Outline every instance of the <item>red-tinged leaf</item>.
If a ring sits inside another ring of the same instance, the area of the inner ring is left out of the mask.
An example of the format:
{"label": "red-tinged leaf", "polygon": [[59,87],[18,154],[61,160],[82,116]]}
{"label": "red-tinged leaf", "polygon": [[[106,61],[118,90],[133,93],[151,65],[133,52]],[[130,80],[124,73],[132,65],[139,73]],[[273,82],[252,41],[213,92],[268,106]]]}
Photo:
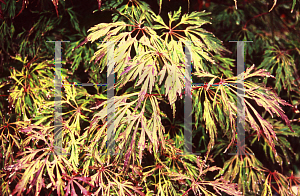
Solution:
{"label": "red-tinged leaf", "polygon": [[138,188],[131,186],[133,187],[129,187],[131,188],[136,192],[142,196],[144,196],[146,195],[142,192],[138,190],[143,188]]}
{"label": "red-tinged leaf", "polygon": [[19,130],[21,131],[19,132],[29,133],[27,132],[32,132],[33,131],[32,127],[28,127],[24,129]]}
{"label": "red-tinged leaf", "polygon": [[126,168],[128,164],[131,153],[131,150],[129,150],[125,156],[124,166],[123,170],[125,171]]}
{"label": "red-tinged leaf", "polygon": [[85,38],[85,40],[73,49],[71,50],[73,51],[85,44],[89,41],[88,38]]}
{"label": "red-tinged leaf", "polygon": [[55,185],[55,179],[54,181],[55,176],[53,172],[54,168],[55,167],[50,167],[49,168],[50,164],[47,160],[46,165],[46,170],[50,178],[52,185]]}
{"label": "red-tinged leaf", "polygon": [[21,14],[25,7],[25,4],[26,0],[23,0],[22,3],[22,7],[18,14],[13,18],[15,18],[19,15]]}
{"label": "red-tinged leaf", "polygon": [[81,190],[81,194],[86,195],[90,195],[92,194],[88,191],[81,185],[76,181],[74,181],[80,189]]}
{"label": "red-tinged leaf", "polygon": [[[125,156],[124,169],[125,172],[125,169],[127,166],[131,155],[133,150],[133,148],[135,141],[137,131],[140,120],[140,118],[139,118],[134,132],[132,138],[129,148]],[[130,131],[129,129],[128,131]]]}
{"label": "red-tinged leaf", "polygon": [[132,65],[125,68],[125,70],[119,75],[123,75],[124,73],[128,73],[131,69]]}
{"label": "red-tinged leaf", "polygon": [[[275,147],[275,145],[273,139],[273,138],[277,140],[277,138],[272,126],[269,122],[264,119],[257,113],[257,117],[259,120],[263,129],[265,135],[267,139],[268,143],[272,149],[272,150],[276,155],[277,153]],[[271,132],[272,136],[270,134]]]}
{"label": "red-tinged leaf", "polygon": [[99,12],[101,7],[102,1],[103,0],[97,0],[98,4],[98,6]]}
{"label": "red-tinged leaf", "polygon": [[[36,165],[32,164],[25,170],[24,176],[23,174],[21,181],[20,180],[13,191],[12,195],[13,195],[17,194],[18,196],[21,195],[22,192],[24,192],[24,190],[26,187],[29,181],[32,177],[33,173],[34,174],[36,167]],[[39,161],[37,161],[37,164],[39,164]]]}
{"label": "red-tinged leaf", "polygon": [[166,72],[166,66],[163,66],[163,67],[158,75],[160,76],[159,84],[160,86],[165,76]]}
{"label": "red-tinged leaf", "polygon": [[71,196],[78,196],[76,193],[73,182],[71,182],[72,189]]}
{"label": "red-tinged leaf", "polygon": [[282,119],[284,119],[285,122],[292,132],[296,132],[292,129],[290,122],[290,121],[286,115],[281,111],[277,111],[279,112]]}
{"label": "red-tinged leaf", "polygon": [[[43,164],[40,169],[39,169],[35,175],[34,179],[32,180],[31,185],[32,186],[36,185],[37,187],[36,182],[38,178],[40,179],[38,180],[43,180],[39,177],[41,172],[42,170],[43,172],[45,165],[45,163],[43,163]],[[42,187],[38,187],[38,191],[40,192],[41,188]],[[28,194],[31,189],[28,189],[27,194]],[[39,183],[41,182],[37,182]]]}
{"label": "red-tinged leaf", "polygon": [[222,168],[215,166],[211,166],[213,167],[210,167],[202,172],[205,173],[209,171],[212,171],[221,170]]}
{"label": "red-tinged leaf", "polygon": [[[0,6],[0,19],[4,20],[4,13],[3,15],[1,4]],[[2,94],[1,96],[3,96]]]}
{"label": "red-tinged leaf", "polygon": [[60,0],[52,0],[52,2],[55,8],[58,19],[59,18],[58,11],[58,1]]}
{"label": "red-tinged leaf", "polygon": [[[142,131],[138,146],[139,150],[139,155],[140,165],[142,161],[142,154],[145,148],[145,129],[142,129]],[[144,117],[143,115],[142,118]]]}
{"label": "red-tinged leaf", "polygon": [[66,193],[66,196],[68,196],[70,192],[70,188],[71,182],[70,180],[64,190],[66,191],[65,195]]}
{"label": "red-tinged leaf", "polygon": [[[0,6],[0,18],[3,19],[4,19],[4,12],[3,14],[1,3]],[[0,2],[5,4],[6,5],[5,1],[4,0],[0,0]]]}
{"label": "red-tinged leaf", "polygon": [[[81,190],[84,196],[85,195],[91,195],[84,187],[79,184],[76,180],[79,180],[88,184],[93,187],[94,187],[93,185],[88,182],[92,179],[88,177],[73,177],[75,176],[70,177],[66,174],[64,172],[62,178],[68,181],[66,182],[68,183],[64,190],[66,191],[66,195],[69,195],[67,194],[71,193],[71,196],[76,195],[77,195],[74,188],[74,183],[76,183]],[[71,187],[71,191],[70,189]]]}
{"label": "red-tinged leaf", "polygon": [[[89,177],[74,177],[74,179],[77,179],[81,181],[89,184],[89,181],[92,179]],[[91,184],[90,183],[90,185],[91,185]]]}
{"label": "red-tinged leaf", "polygon": [[95,64],[97,62],[108,53],[104,52],[106,51],[101,51],[103,52],[99,54],[101,55],[98,55],[96,59],[95,60]]}
{"label": "red-tinged leaf", "polygon": [[61,188],[60,190],[62,183],[61,181],[57,181],[54,188],[56,188],[58,196],[62,195],[61,194]]}
{"label": "red-tinged leaf", "polygon": [[134,111],[138,109],[136,108],[139,108],[141,104],[141,103],[144,99],[146,94],[146,90],[142,90],[142,92],[141,90],[138,96],[139,98],[138,97],[138,102],[135,108],[134,107]]}
{"label": "red-tinged leaf", "polygon": [[252,128],[253,129],[257,131],[258,141],[260,137],[259,127],[256,123],[254,119],[250,113],[247,106],[246,108],[245,106],[245,113],[248,119],[248,121],[250,124]]}

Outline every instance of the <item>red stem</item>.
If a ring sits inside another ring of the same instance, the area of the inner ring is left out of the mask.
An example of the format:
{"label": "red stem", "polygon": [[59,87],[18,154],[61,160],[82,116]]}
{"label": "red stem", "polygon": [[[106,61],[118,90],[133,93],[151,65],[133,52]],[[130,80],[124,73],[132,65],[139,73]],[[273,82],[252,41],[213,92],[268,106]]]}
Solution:
{"label": "red stem", "polygon": [[[270,11],[260,14],[257,15],[247,21],[243,28],[246,28],[249,21],[255,18],[259,17],[263,15],[265,15],[271,12],[268,12]],[[276,6],[277,7],[279,5],[290,2],[292,1],[286,1],[279,4],[276,4],[274,8],[273,8],[274,10]]]}
{"label": "red stem", "polygon": [[183,195],[183,196],[187,194],[192,188],[192,187],[188,189]]}
{"label": "red stem", "polygon": [[271,12],[266,12],[255,16],[247,21],[245,24],[243,28],[246,28],[249,21],[255,18],[259,17],[263,15],[265,15]]}

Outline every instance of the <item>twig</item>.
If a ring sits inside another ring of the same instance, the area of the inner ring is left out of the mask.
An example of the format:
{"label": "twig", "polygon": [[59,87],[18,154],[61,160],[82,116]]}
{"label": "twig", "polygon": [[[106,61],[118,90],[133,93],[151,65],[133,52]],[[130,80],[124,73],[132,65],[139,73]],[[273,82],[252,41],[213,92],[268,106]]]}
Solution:
{"label": "twig", "polygon": [[273,7],[271,8],[272,9],[267,12],[260,14],[257,15],[248,20],[244,26],[244,28],[246,28],[249,21],[255,18],[259,17],[263,15],[265,15],[269,13],[270,13],[270,11],[274,9],[276,7],[282,4],[291,2],[291,0],[290,1],[286,1],[279,4],[273,5]]}

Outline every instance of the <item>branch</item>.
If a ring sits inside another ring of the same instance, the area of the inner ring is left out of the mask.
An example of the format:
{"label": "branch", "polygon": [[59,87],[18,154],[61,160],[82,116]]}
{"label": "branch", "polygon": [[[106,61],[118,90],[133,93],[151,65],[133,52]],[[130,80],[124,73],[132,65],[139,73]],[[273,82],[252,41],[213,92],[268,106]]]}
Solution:
{"label": "branch", "polygon": [[[249,21],[255,18],[259,17],[263,15],[265,15],[271,12],[269,11],[261,14],[259,14],[257,15],[247,21],[243,28],[246,28]],[[283,5],[282,4],[291,2],[291,0],[290,1],[286,1],[279,4],[277,4],[271,8],[273,9],[279,5]]]}
{"label": "branch", "polygon": [[259,17],[263,15],[269,14],[271,12],[266,12],[255,16],[248,20],[247,21],[244,26],[243,28],[246,28],[249,21],[255,18]]}

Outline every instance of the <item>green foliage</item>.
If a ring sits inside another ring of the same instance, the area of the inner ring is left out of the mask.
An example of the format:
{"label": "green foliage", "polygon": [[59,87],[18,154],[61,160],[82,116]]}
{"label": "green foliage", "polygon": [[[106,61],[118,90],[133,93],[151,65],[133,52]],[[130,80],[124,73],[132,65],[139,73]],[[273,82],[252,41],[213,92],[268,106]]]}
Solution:
{"label": "green foliage", "polygon": [[295,81],[293,78],[297,73],[295,62],[293,57],[288,54],[287,55],[287,51],[282,51],[277,47],[270,47],[266,49],[265,53],[265,57],[259,68],[264,68],[271,71],[269,72],[272,73],[272,74],[276,72],[276,76],[275,87],[278,91],[278,95],[281,92],[282,86],[286,89],[287,89],[288,93],[293,90],[293,87],[295,87],[299,85],[299,81]]}
{"label": "green foliage", "polygon": [[[0,113],[2,120],[0,124],[0,159],[1,195],[121,195],[248,195],[270,195],[276,192],[282,195],[289,195],[294,185],[300,184],[300,178],[293,175],[299,162],[300,111],[296,108],[300,104],[299,78],[299,56],[300,41],[296,32],[299,32],[299,4],[296,0],[286,3],[259,1],[207,1],[205,5],[208,10],[198,10],[198,1],[159,1],[124,0],[84,2],[58,1],[0,1],[1,27],[1,44]],[[184,96],[187,59],[185,55],[189,50],[192,59],[193,135],[193,152],[200,151],[201,155],[185,154],[184,144],[188,138],[184,138]],[[53,81],[55,77],[54,44],[47,41],[67,40],[71,43],[62,43],[61,94],[62,120],[61,124],[62,146],[62,155],[57,153],[57,139],[54,115],[56,102]],[[240,147],[237,137],[237,116],[240,112],[237,105],[239,83],[244,85],[245,111],[245,145]],[[229,44],[228,40],[253,41],[245,44],[245,73],[235,75],[235,62],[236,44]],[[107,74],[115,73],[115,97],[108,99],[106,86],[85,87],[75,84],[88,82],[102,84],[107,82]],[[112,122],[108,114],[112,103],[115,110],[113,124],[115,147],[109,155],[109,126]],[[87,26],[87,18],[96,13],[94,27]],[[246,155],[231,155],[227,153],[243,152],[241,147],[245,149]],[[27,27],[21,20],[23,16],[30,23]],[[113,58],[114,67],[106,65]],[[115,49],[111,57],[109,48]]]}

